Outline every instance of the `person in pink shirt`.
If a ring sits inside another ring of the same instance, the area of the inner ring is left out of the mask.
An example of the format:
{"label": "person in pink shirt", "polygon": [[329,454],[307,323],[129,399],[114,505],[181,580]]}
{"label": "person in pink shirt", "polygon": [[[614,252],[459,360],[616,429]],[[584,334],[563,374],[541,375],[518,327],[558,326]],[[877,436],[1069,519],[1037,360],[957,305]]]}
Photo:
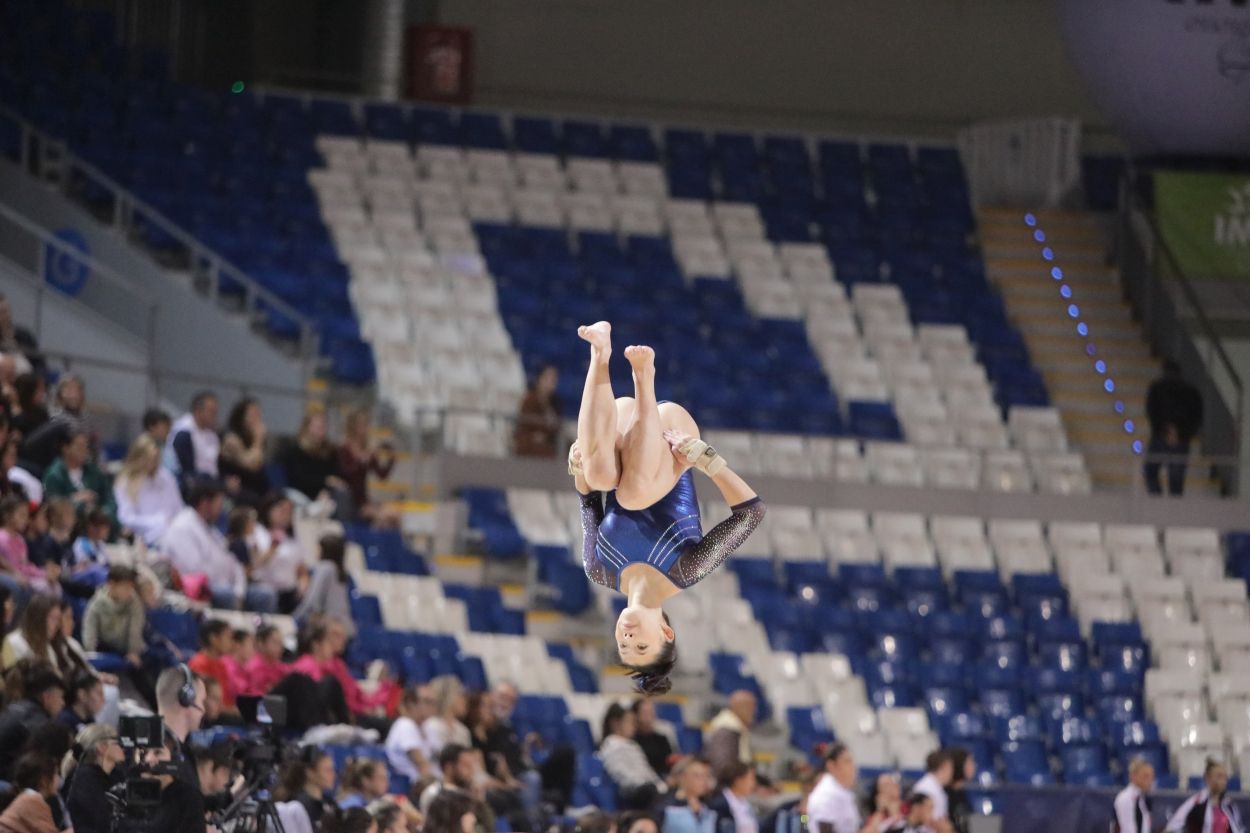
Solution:
{"label": "person in pink shirt", "polygon": [[291,666],[291,671],[305,674],[318,683],[328,675],[337,680],[342,690],[347,708],[353,715],[384,718],[386,710],[385,705],[391,693],[383,686],[369,696],[364,693],[338,654],[346,647],[346,631],[341,622],[330,620],[323,623],[311,623],[305,638],[305,653]]}
{"label": "person in pink shirt", "polygon": [[59,583],[60,565],[49,561],[50,569],[40,567],[29,561],[25,535],[30,517],[29,507],[23,497],[9,496],[0,501],[0,573],[5,573],[20,586],[46,592],[55,587],[59,596]]}
{"label": "person in pink shirt", "polygon": [[281,633],[275,626],[266,624],[258,628],[255,637],[256,650],[247,661],[243,669],[243,683],[240,691],[247,695],[260,696],[266,694],[281,680],[292,672],[293,668],[282,661],[284,647]]}
{"label": "person in pink shirt", "polygon": [[250,631],[240,628],[236,628],[232,631],[229,650],[221,659],[235,694],[245,693],[246,675],[245,668],[247,663],[255,653],[253,635]]}

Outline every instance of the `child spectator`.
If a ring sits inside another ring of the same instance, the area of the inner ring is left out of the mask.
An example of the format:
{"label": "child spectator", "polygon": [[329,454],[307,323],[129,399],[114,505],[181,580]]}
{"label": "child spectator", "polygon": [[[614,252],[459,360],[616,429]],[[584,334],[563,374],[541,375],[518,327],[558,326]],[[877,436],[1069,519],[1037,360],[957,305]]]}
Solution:
{"label": "child spectator", "polygon": [[292,531],[293,507],[292,501],[280,492],[268,496],[263,503],[260,515],[262,522],[256,526],[253,536],[252,580],[259,585],[271,588],[277,595],[279,613],[290,614],[297,606],[301,585],[307,584],[307,571],[303,552]]}
{"label": "child spectator", "polygon": [[229,513],[227,523],[227,548],[251,575],[251,568],[254,558],[254,547],[252,543],[255,535],[257,523],[257,511],[251,506],[237,506]]}
{"label": "child spectator", "polygon": [[244,692],[246,685],[246,666],[255,653],[255,645],[252,632],[242,629],[234,629],[231,634],[230,649],[228,653],[223,656],[222,660],[236,695]]}
{"label": "child spectator", "polygon": [[76,519],[72,503],[66,498],[54,498],[44,503],[36,510],[28,530],[28,556],[31,562],[41,567],[51,560],[63,565],[73,564],[73,534]]}
{"label": "child spectator", "polygon": [[82,534],[74,541],[72,562],[68,567],[68,577],[76,581],[92,585],[97,587],[105,582],[108,573],[107,556],[104,548],[111,526],[111,519],[107,513],[100,509],[93,509],[88,513],[84,523]]}
{"label": "child spectator", "polygon": [[245,665],[244,674],[246,681],[241,693],[252,695],[262,695],[266,693],[291,672],[291,667],[282,661],[284,650],[283,639],[280,632],[275,626],[266,624],[259,627],[255,636],[255,652]]}
{"label": "child spectator", "polygon": [[144,640],[145,612],[143,604],[136,595],[136,572],[129,567],[114,565],[109,568],[105,585],[97,590],[86,610],[82,625],[82,643],[85,651],[114,653],[124,656],[133,668],[140,668],[145,645]]}
{"label": "child spectator", "polygon": [[349,632],[353,630],[349,597],[348,576],[344,563],[347,544],[341,535],[331,534],[320,538],[320,560],[314,567],[309,586],[298,608],[294,611],[293,616],[302,622],[317,616],[339,619],[349,624]]}
{"label": "child spectator", "polygon": [[201,625],[199,637],[200,650],[194,655],[188,663],[190,670],[203,677],[212,677],[221,684],[223,708],[229,711],[234,711],[236,693],[223,660],[230,646],[231,634],[231,627],[225,621],[209,619]]}
{"label": "child spectator", "polygon": [[10,590],[32,589],[39,592],[59,593],[60,564],[51,561],[42,568],[29,560],[25,533],[29,523],[30,511],[25,499],[17,496],[10,496],[0,501],[0,573],[9,578]]}

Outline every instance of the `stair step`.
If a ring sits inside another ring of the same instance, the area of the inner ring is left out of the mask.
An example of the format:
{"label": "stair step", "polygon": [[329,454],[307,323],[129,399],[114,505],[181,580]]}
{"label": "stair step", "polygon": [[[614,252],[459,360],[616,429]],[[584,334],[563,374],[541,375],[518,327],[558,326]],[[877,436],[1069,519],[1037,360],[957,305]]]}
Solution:
{"label": "stair step", "polygon": [[[1034,280],[1054,282],[1051,274],[1054,264],[1050,264],[1037,257],[987,257],[985,261],[987,273],[993,280],[1017,279],[1024,277]],[[1066,281],[1076,289],[1083,285],[1111,285],[1119,288],[1118,273],[1112,267],[1064,265],[1060,267]]]}
{"label": "stair step", "polygon": [[1107,217],[1094,212],[1076,210],[985,207],[977,211],[978,222],[1000,222],[1005,223],[1014,222],[1024,225],[1025,214],[1033,214],[1040,228],[1102,228],[1107,226]]}
{"label": "stair step", "polygon": [[1030,240],[1022,240],[1017,242],[1003,242],[983,241],[982,250],[987,258],[996,259],[1032,259],[1038,263],[1048,263],[1052,266],[1057,265],[1062,268],[1068,264],[1079,265],[1088,268],[1091,264],[1106,265],[1107,253],[1104,247],[1084,245],[1072,245],[1062,250],[1052,246],[1056,258],[1052,261],[1045,261],[1042,256],[1042,249],[1045,244],[1040,244]]}

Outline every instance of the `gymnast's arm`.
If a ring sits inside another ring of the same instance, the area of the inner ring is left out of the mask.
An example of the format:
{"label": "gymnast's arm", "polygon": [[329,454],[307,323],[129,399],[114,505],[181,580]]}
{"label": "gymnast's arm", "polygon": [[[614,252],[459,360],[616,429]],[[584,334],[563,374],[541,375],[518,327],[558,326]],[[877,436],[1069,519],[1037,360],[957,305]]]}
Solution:
{"label": "gymnast's arm", "polygon": [[759,525],[766,512],[766,505],[743,479],[727,466],[711,479],[731,508],[731,516],[714,527],[698,543],[685,550],[668,574],[677,586],[685,588],[691,586],[716,570],[737,548],[741,546]]}
{"label": "gymnast's arm", "polygon": [[[608,587],[612,586],[596,553],[599,530],[599,526],[604,516],[602,493],[590,489],[579,466],[574,476],[575,486],[581,497],[581,513],[583,533],[582,561],[585,572],[588,578],[595,583]],[[570,454],[580,463],[580,454],[575,445]]]}

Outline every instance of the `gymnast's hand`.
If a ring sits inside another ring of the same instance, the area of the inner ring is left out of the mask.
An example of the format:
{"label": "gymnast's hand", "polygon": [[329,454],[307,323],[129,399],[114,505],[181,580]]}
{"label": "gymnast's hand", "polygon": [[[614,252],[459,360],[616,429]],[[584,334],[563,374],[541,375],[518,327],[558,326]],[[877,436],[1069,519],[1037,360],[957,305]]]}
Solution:
{"label": "gymnast's hand", "polygon": [[684,469],[693,468],[693,463],[688,457],[688,445],[693,439],[689,434],[675,429],[670,429],[665,431],[663,435],[665,440],[670,446],[672,453]]}

